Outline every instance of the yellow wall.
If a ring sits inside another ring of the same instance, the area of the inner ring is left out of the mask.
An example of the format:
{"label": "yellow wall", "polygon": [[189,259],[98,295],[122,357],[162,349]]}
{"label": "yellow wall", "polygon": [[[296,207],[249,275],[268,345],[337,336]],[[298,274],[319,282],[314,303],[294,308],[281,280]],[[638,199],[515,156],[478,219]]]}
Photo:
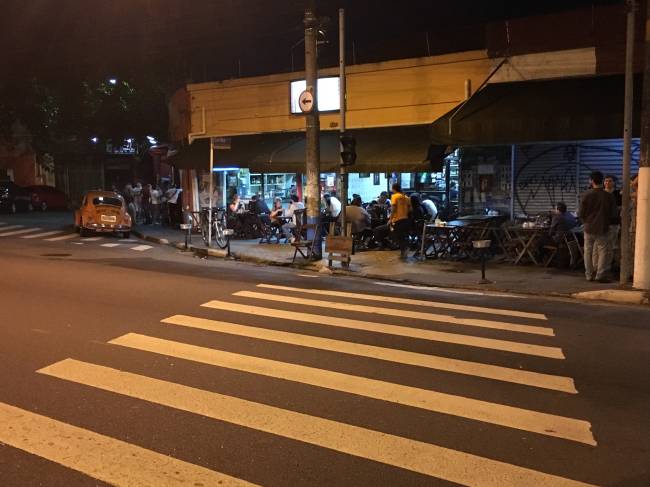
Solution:
{"label": "yellow wall", "polygon": [[[433,121],[456,106],[465,96],[465,80],[470,78],[473,88],[477,88],[490,73],[493,63],[483,50],[446,55],[350,66],[347,71],[347,90],[348,104],[347,123],[349,128],[357,128],[425,124]],[[188,96],[176,96],[172,101],[169,112],[180,117],[170,117],[172,135],[176,137],[186,131],[189,124],[191,132],[202,132],[202,107],[205,107],[207,136],[220,136],[304,130],[305,124],[304,117],[290,114],[290,81],[304,78],[304,73],[299,72],[189,85],[185,88]],[[321,114],[321,125],[324,130],[338,128],[339,112],[330,114]],[[337,75],[339,69],[321,69],[318,76]],[[191,122],[183,127],[178,126],[183,116]]]}

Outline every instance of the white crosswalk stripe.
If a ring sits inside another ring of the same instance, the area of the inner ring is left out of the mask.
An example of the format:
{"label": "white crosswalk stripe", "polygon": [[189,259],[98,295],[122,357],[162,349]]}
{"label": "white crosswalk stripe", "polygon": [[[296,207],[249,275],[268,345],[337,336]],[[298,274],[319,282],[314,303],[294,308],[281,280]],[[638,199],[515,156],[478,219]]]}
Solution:
{"label": "white crosswalk stripe", "polygon": [[357,356],[471,376],[574,394],[577,392],[573,379],[566,377],[462,360],[408,351],[312,336],[230,323],[182,315],[176,315],[161,320],[167,324],[194,328],[228,334],[322,350],[337,352]]}
{"label": "white crosswalk stripe", "polygon": [[25,229],[10,231],[8,232],[4,231],[0,233],[0,237],[4,237],[20,235],[23,234],[36,232],[41,230],[41,228],[27,228],[29,229]]}
{"label": "white crosswalk stripe", "polygon": [[74,233],[70,233],[72,234],[67,234],[60,236],[44,239],[47,241],[54,241],[52,242],[59,241],[68,240],[74,238],[78,238],[78,234]]}
{"label": "white crosswalk stripe", "polygon": [[[505,355],[517,365],[510,367],[435,355],[273,329],[272,321],[269,328],[176,314],[160,321],[176,333],[182,328],[246,338],[245,347],[252,346],[254,352],[224,350],[133,332],[112,339],[107,343],[139,353],[184,360],[183,368],[197,364],[249,374],[253,381],[283,380],[293,383],[295,387],[315,387],[348,395],[355,400],[383,401],[396,407],[417,409],[433,415],[446,415],[445,428],[454,428],[454,420],[475,421],[478,436],[486,426],[531,434],[538,440],[572,442],[575,448],[597,448],[589,420],[556,414],[557,401],[577,393],[573,378],[523,369],[515,356]],[[40,374],[137,400],[172,408],[280,438],[289,439],[458,484],[484,487],[511,486],[582,486],[589,485],[567,477],[526,467],[525,455],[514,464],[465,451],[381,431],[307,413],[245,399],[111,367],[68,358],[37,370]],[[306,290],[266,284],[258,286],[270,291],[286,291],[364,301],[381,301],[382,306],[373,307],[247,291],[234,291],[234,297],[302,306],[305,313],[216,300],[201,305],[212,313],[222,311],[243,317],[258,316],[293,322],[309,331],[322,324],[320,331],[347,329],[394,336],[422,339],[461,347],[473,347],[535,356],[554,361],[565,358],[561,347],[435,331],[406,325],[415,319],[463,325],[453,313],[459,311],[547,321],[545,316],[532,313],[512,314],[506,309],[474,309],[470,306],[395,298],[337,291]],[[494,402],[437,390],[437,380],[425,388],[368,376],[367,367],[355,372],[354,358],[350,363],[353,370],[337,371],[311,363],[305,365],[274,356],[261,358],[256,350],[272,350],[264,342],[375,360],[387,368],[409,366],[496,381],[513,390],[523,387],[533,394],[562,392],[533,408],[517,405],[517,396]],[[56,462],[66,442],[69,425],[37,415],[28,417],[38,431],[28,428],[23,436],[3,428],[3,416],[14,414],[0,403],[0,441]],[[112,458],[120,441],[83,430],[84,443],[72,438],[73,448],[89,448],[88,464],[73,458],[58,463],[118,486],[132,459],[125,459],[107,474],[93,463],[97,457]],[[174,466],[157,472],[153,485],[169,485],[174,478],[169,469],[194,475],[214,475],[220,485],[250,485],[241,480],[170,458]],[[555,337],[551,328],[476,319],[471,326],[490,329],[492,334],[531,333],[546,344]],[[159,468],[157,453],[124,442],[123,451],[139,459],[145,473]],[[313,313],[308,308],[380,315],[399,324],[373,322]],[[450,314],[434,314],[435,319],[427,320],[422,310],[416,315],[389,306],[394,303],[439,310]],[[51,434],[59,435],[59,441],[46,443]]]}
{"label": "white crosswalk stripe", "polygon": [[96,237],[84,237],[83,240],[85,242],[92,242],[99,241],[104,239],[104,237],[98,236]]}
{"label": "white crosswalk stripe", "polygon": [[130,250],[139,251],[145,251],[150,249],[153,248],[152,246],[148,245],[137,245],[139,246],[131,247],[130,246]]}
{"label": "white crosswalk stripe", "polygon": [[0,442],[41,457],[110,484],[121,486],[167,486],[184,484],[187,479],[192,479],[192,485],[242,487],[255,485],[250,483],[195,465],[103,435],[58,421],[38,414],[0,402]]}
{"label": "white crosswalk stripe", "polygon": [[8,225],[10,226],[3,227],[2,230],[4,232],[10,230],[25,228],[24,227],[23,225]]}
{"label": "white crosswalk stripe", "polygon": [[[395,304],[403,304],[435,308],[473,312],[478,313],[527,318],[542,320],[547,320],[546,316],[542,314],[503,309],[474,306],[462,305],[451,303],[428,301],[397,297],[390,297],[390,303]],[[384,303],[386,302],[386,296],[381,296],[366,294],[316,289],[311,289],[265,284],[258,284],[257,287],[269,289],[280,290],[302,293],[367,300]]]}
{"label": "white crosswalk stripe", "polygon": [[236,354],[132,333],[110,341],[109,343],[202,363],[288,380],[410,406],[532,432],[566,439],[592,445],[596,444],[588,422],[544,413],[447,394],[376,380],[245,355]]}
{"label": "white crosswalk stripe", "polygon": [[67,359],[41,369],[37,372],[65,380],[188,412],[306,443],[465,485],[488,486],[516,485],[529,487],[533,485],[582,486],[587,484],[522,467],[398,436],[241,399],[225,395],[71,359]]}
{"label": "white crosswalk stripe", "polygon": [[32,234],[23,236],[20,238],[27,239],[33,239],[45,237],[63,233],[63,231],[61,230],[55,230],[51,231],[48,231],[36,234]]}
{"label": "white crosswalk stripe", "polygon": [[558,359],[566,358],[560,348],[518,342],[433,331],[428,329],[412,328],[403,326],[371,322],[307,313],[295,312],[270,308],[266,308],[222,301],[213,300],[201,306],[215,309],[302,322],[343,328],[347,328],[427,340],[509,352]]}
{"label": "white crosswalk stripe", "polygon": [[101,247],[112,248],[121,246],[121,244],[117,243],[104,243],[106,244],[101,244]]}
{"label": "white crosswalk stripe", "polygon": [[490,320],[463,318],[457,318],[452,316],[415,311],[351,304],[301,298],[294,296],[277,295],[247,291],[240,291],[233,294],[235,296],[247,297],[256,299],[309,306],[387,316],[430,321],[435,322],[493,329],[549,336],[554,336],[552,328],[545,327],[515,324]]}

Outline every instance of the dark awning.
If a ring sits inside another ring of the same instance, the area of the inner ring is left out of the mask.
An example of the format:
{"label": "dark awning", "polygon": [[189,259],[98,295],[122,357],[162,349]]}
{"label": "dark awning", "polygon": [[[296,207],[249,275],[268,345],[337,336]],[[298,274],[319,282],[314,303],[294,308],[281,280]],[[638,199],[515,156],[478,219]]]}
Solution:
{"label": "dark awning", "polygon": [[[454,115],[456,108],[432,123],[431,143],[435,144],[459,146],[466,145],[496,145],[554,141],[564,141],[594,139],[621,138],[623,134],[624,84],[623,75],[612,76],[490,84],[476,94]],[[635,84],[633,133],[638,135],[640,123],[640,81],[638,77]]]}
{"label": "dark awning", "polygon": [[[358,156],[356,164],[350,168],[351,172],[427,171],[428,165],[426,159],[429,146],[429,125],[360,129],[348,131],[357,139],[356,149]],[[248,168],[254,172],[305,172],[305,134],[301,132],[293,133],[273,133],[231,137],[231,149],[215,150],[214,167],[235,167]],[[209,143],[207,139],[198,139],[192,144],[181,148],[176,156],[169,158],[169,163],[180,169],[194,169],[207,170],[209,166]],[[337,171],[340,157],[338,132],[321,132],[321,172]]]}

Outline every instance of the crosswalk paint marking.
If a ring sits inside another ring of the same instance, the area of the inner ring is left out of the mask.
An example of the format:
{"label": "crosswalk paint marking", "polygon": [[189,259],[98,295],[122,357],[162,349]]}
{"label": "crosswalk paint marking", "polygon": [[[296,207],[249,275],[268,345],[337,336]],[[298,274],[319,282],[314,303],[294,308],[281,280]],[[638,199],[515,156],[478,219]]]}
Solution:
{"label": "crosswalk paint marking", "polygon": [[83,240],[85,242],[90,242],[99,241],[104,239],[104,237],[98,236],[96,237],[90,237],[88,238],[84,237]]}
{"label": "crosswalk paint marking", "polygon": [[492,291],[474,291],[455,289],[436,287],[412,285],[381,281],[375,281],[374,284],[383,286],[396,287],[421,290],[425,291],[452,294],[487,296],[504,297],[518,299],[528,299],[528,296],[511,294],[507,293]]}
{"label": "crosswalk paint marking", "polygon": [[0,402],[0,442],[61,465],[112,485],[121,486],[170,486],[184,485],[190,478],[192,485],[243,487],[255,485],[236,478],[119,440],[6,404]]}
{"label": "crosswalk paint marking", "polygon": [[454,344],[489,349],[556,359],[565,359],[561,348],[510,341],[435,331],[431,330],[379,323],[336,317],[253,306],[230,302],[213,300],[202,305],[203,307],[281,319],[305,322],[311,324],[315,324],[373,332]]}
{"label": "crosswalk paint marking", "polygon": [[375,295],[337,291],[314,289],[308,289],[285,286],[265,284],[258,284],[257,287],[295,292],[357,299],[361,300],[376,301],[384,303],[388,302],[392,304],[404,304],[427,307],[445,309],[465,311],[488,314],[527,318],[543,320],[547,320],[546,315],[538,313],[533,313],[504,309],[465,305],[441,302],[420,300],[381,295]]}
{"label": "crosswalk paint marking", "polygon": [[577,393],[573,379],[566,377],[462,360],[351,342],[243,325],[182,315],[176,315],[161,320],[166,324],[186,327],[304,347],[381,360],[401,364],[426,368],[511,383],[575,394]]}
{"label": "crosswalk paint marking", "polygon": [[149,245],[140,245],[138,246],[130,247],[130,250],[139,251],[145,251],[150,249],[154,247],[151,246]]}
{"label": "crosswalk paint marking", "polygon": [[0,226],[3,226],[8,224],[5,222],[0,222]]}
{"label": "crosswalk paint marking", "polygon": [[457,483],[483,487],[510,486],[577,486],[586,484],[569,479],[423,442],[254,402],[242,399],[71,359],[66,359],[39,370],[43,374],[138,399],[287,438]]}
{"label": "crosswalk paint marking", "polygon": [[85,245],[85,242],[71,242],[72,244],[77,245]]}
{"label": "crosswalk paint marking", "polygon": [[26,239],[32,239],[50,236],[53,235],[59,234],[63,232],[63,230],[55,230],[53,231],[49,231],[41,233],[22,236],[21,237],[21,238]]}
{"label": "crosswalk paint marking", "polygon": [[121,244],[117,243],[104,243],[106,244],[101,244],[102,247],[112,248],[121,246]]}
{"label": "crosswalk paint marking", "polygon": [[44,239],[47,241],[60,241],[67,240],[78,237],[79,236],[75,233],[70,233],[72,234],[66,234],[61,236],[50,238]]}
{"label": "crosswalk paint marking", "polygon": [[24,229],[11,231],[7,232],[2,229],[4,233],[0,233],[0,237],[14,236],[17,235],[36,232],[41,230],[41,228],[27,228],[29,229]]}
{"label": "crosswalk paint marking", "polygon": [[139,241],[135,239],[119,239],[118,241],[122,243],[136,243]]}
{"label": "crosswalk paint marking", "polygon": [[22,225],[12,225],[4,227],[2,229],[3,232],[11,230],[24,228],[24,226]]}
{"label": "crosswalk paint marking", "polygon": [[468,318],[458,318],[448,315],[417,311],[405,310],[352,304],[302,298],[294,296],[278,295],[248,291],[239,291],[232,294],[237,296],[269,301],[341,310],[349,312],[356,312],[401,318],[406,318],[433,322],[516,332],[548,336],[554,336],[553,328],[517,324],[488,320]]}
{"label": "crosswalk paint marking", "polygon": [[203,347],[133,333],[129,333],[110,341],[109,343],[140,350],[230,369],[297,382],[423,409],[549,436],[557,437],[590,445],[596,445],[589,422],[555,415],[448,394],[357,376],[321,369]]}

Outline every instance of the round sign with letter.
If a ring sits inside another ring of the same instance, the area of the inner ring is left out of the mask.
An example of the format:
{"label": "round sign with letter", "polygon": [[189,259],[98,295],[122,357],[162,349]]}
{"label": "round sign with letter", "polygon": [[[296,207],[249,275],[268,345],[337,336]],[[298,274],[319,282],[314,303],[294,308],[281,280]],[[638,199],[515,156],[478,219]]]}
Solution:
{"label": "round sign with letter", "polygon": [[309,113],[313,111],[314,107],[314,98],[312,93],[308,91],[303,91],[299,97],[299,107],[303,113]]}

